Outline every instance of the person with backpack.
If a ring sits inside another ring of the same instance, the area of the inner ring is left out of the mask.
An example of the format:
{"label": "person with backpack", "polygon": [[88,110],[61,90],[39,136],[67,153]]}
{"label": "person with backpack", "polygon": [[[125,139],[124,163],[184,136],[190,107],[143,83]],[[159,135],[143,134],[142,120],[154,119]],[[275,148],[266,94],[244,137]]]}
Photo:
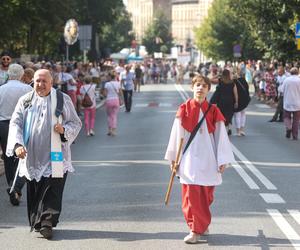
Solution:
{"label": "person with backpack", "polygon": [[[184,243],[194,244],[198,242],[203,234],[208,234],[208,228],[211,222],[211,217],[210,206],[213,201],[215,186],[222,184],[222,176],[227,164],[234,162],[234,158],[231,145],[229,140],[225,126],[225,119],[218,107],[215,105],[209,104],[206,98],[211,86],[209,79],[200,75],[195,75],[192,80],[193,99],[189,99],[179,107],[172,129],[165,157],[173,165],[175,161],[179,163],[177,174],[180,180],[182,191],[182,210],[186,221],[190,229],[190,233],[184,238]],[[183,139],[183,149],[179,162],[176,158],[180,140]]]}
{"label": "person with backpack", "polygon": [[251,99],[249,92],[249,86],[247,81],[246,81],[244,72],[242,70],[238,70],[237,74],[234,77],[234,83],[236,87],[237,91],[238,101],[238,106],[234,109],[234,113],[233,118],[236,129],[237,136],[245,136],[246,116],[246,109]]}
{"label": "person with backpack", "polygon": [[88,75],[87,74],[84,78],[83,85],[80,90],[82,100],[81,101],[81,106],[83,107],[84,111],[84,120],[86,135],[89,136],[94,136],[95,134],[94,127],[95,123],[96,109],[96,86],[97,85],[92,82],[92,76]]}
{"label": "person with backpack", "polygon": [[27,178],[27,212],[31,231],[35,230],[41,234],[45,239],[52,239],[52,231],[59,221],[62,205],[62,198],[66,179],[69,172],[73,172],[71,157],[71,150],[70,146],[77,136],[81,128],[81,122],[77,114],[71,99],[68,95],[52,88],[53,79],[49,70],[43,69],[38,69],[34,75],[34,91],[28,93],[21,97],[18,102],[10,121],[9,130],[8,142],[6,150],[6,155],[10,157],[15,155],[20,159],[17,170],[18,176]]}

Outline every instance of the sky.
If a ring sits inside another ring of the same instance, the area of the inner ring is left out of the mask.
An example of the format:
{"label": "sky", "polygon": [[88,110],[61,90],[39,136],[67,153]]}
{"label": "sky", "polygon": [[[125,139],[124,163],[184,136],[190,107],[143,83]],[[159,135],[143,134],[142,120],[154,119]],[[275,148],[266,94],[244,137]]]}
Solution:
{"label": "sky", "polygon": [[127,5],[127,0],[123,0],[124,4]]}

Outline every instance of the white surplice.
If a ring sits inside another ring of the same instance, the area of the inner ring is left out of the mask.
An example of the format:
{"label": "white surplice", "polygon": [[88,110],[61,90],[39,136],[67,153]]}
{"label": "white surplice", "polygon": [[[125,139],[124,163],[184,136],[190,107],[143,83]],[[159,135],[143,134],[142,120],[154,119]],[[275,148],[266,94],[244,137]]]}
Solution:
{"label": "white surplice", "polygon": [[[180,182],[183,184],[192,184],[206,186],[214,186],[222,184],[222,175],[218,172],[218,168],[222,165],[232,163],[235,161],[232,149],[224,123],[221,121],[216,123],[216,127],[214,133],[208,133],[208,130],[205,118],[197,133],[189,147],[182,157],[177,175],[180,177]],[[179,146],[180,138],[184,138],[183,150],[191,134],[182,127],[180,118],[175,118],[172,129],[165,157],[170,163],[176,159],[176,154]],[[202,111],[200,111],[199,121],[203,115]]]}
{"label": "white surplice", "polygon": [[[19,160],[19,176],[24,176],[29,180],[34,180],[39,181],[43,177],[49,177],[52,173],[50,156],[51,148],[51,131],[53,128],[52,124],[51,101],[51,95],[44,97],[40,97],[35,92],[30,107],[25,109],[24,104],[24,99],[27,99],[28,94],[20,98],[10,121],[9,133],[6,154],[8,156],[13,156],[14,154],[15,145],[18,144],[25,146],[27,151],[27,154],[25,158]],[[66,141],[62,143],[63,161],[64,173],[74,171],[71,161],[71,150],[70,146],[77,136],[82,126],[81,121],[76,112],[70,97],[64,93],[64,100],[62,116],[63,117],[62,124],[65,130],[64,135]],[[30,109],[33,109],[33,114],[32,123],[30,129],[30,136],[27,145],[25,145],[23,137],[23,128]]]}

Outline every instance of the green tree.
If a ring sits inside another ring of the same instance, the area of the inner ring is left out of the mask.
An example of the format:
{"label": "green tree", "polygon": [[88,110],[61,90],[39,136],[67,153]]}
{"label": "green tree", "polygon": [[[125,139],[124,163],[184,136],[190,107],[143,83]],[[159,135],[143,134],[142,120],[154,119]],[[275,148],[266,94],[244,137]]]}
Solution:
{"label": "green tree", "polygon": [[148,52],[148,53],[152,54],[155,52],[160,52],[161,50],[162,45],[166,45],[167,49],[168,52],[173,45],[172,40],[173,42],[173,39],[170,31],[171,29],[171,21],[162,13],[164,12],[157,12],[154,17],[153,21],[148,27],[142,40],[143,45],[145,45]]}
{"label": "green tree", "polygon": [[[41,0],[12,0],[8,1],[2,1],[0,7],[0,50],[4,49],[8,49],[12,51],[17,55],[25,53],[44,55],[53,57],[58,54],[58,49],[66,21],[71,18],[75,18],[79,24],[91,24],[93,28],[92,52],[95,52],[95,37],[97,33],[100,33],[102,26],[108,23],[113,23],[120,13],[116,9],[123,5],[122,0],[66,0],[62,1],[58,0],[45,1]],[[91,53],[94,59],[98,56],[94,53]]]}
{"label": "green tree", "polygon": [[120,14],[118,10],[118,6],[124,6],[123,1],[121,0],[100,0],[102,1],[96,0],[73,0],[77,2],[76,3],[77,9],[76,9],[78,20],[80,24],[85,24],[92,25],[92,34],[91,49],[89,55],[92,60],[96,60],[100,55],[97,54],[95,41],[96,36],[101,32],[102,26],[111,23],[113,23]]}
{"label": "green tree", "polygon": [[253,37],[246,25],[245,20],[241,19],[236,11],[230,5],[230,0],[215,0],[210,9],[207,18],[205,19],[200,27],[195,29],[196,37],[196,45],[206,56],[215,60],[233,60],[233,45],[239,44],[242,48],[242,54],[243,58],[255,59],[261,56],[260,51],[253,46]]}
{"label": "green tree", "polygon": [[275,58],[281,60],[291,60],[299,58],[299,53],[296,48],[295,37],[295,24],[298,19],[299,21],[300,5],[300,0],[271,0],[267,1],[259,0],[250,0],[246,1],[240,0],[231,0],[230,2],[231,6],[239,12],[241,19],[245,20],[255,40],[254,46],[263,51],[264,51],[264,57],[270,59]]}
{"label": "green tree", "polygon": [[126,47],[130,47],[131,42],[134,38],[134,34],[132,32],[131,34],[132,28],[132,22],[131,22],[129,13],[126,10],[124,6],[118,6],[115,11],[119,13],[116,17],[113,23],[106,24],[101,27],[101,30],[99,34],[101,47],[106,48],[113,52],[117,52]]}
{"label": "green tree", "polygon": [[9,49],[13,51],[17,54],[23,53],[38,54],[45,54],[52,55],[54,51],[65,21],[65,16],[72,12],[72,0],[67,0],[63,2],[56,0],[52,1],[32,0],[16,0],[12,1],[6,1],[0,5],[0,30],[1,34],[0,43],[1,48]]}

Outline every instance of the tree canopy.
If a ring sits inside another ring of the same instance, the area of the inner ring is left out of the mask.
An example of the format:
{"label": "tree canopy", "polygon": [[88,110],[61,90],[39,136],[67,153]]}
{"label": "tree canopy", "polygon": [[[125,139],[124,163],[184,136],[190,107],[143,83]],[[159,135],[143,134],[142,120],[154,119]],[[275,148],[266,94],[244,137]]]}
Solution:
{"label": "tree canopy", "polygon": [[289,1],[281,0],[272,0],[268,1],[258,0],[215,0],[210,8],[208,16],[200,27],[196,29],[196,45],[203,51],[205,55],[216,60],[233,60],[233,53],[232,49],[235,44],[240,44],[242,48],[242,57],[246,59],[267,58],[265,59],[291,60],[299,58],[299,53],[296,48],[295,31],[295,24],[298,19],[300,11],[300,0],[293,0]]}
{"label": "tree canopy", "polygon": [[107,24],[113,24],[120,14],[120,8],[124,6],[122,0],[66,0],[62,1],[56,0],[49,1],[35,0],[12,0],[8,1],[2,1],[0,8],[0,49],[9,49],[17,55],[22,53],[31,54],[47,55],[53,57],[59,55],[59,47],[65,24],[68,19],[73,18],[77,20],[79,24],[89,24],[93,26],[92,33],[93,37],[92,44],[92,51],[96,47],[94,43],[96,35],[101,33]]}
{"label": "tree canopy", "polygon": [[[171,33],[171,21],[162,13],[164,12],[156,12],[156,13],[152,23],[151,22],[146,31],[142,41],[143,45],[145,45],[146,48],[149,53],[152,54],[155,52],[161,52],[170,51],[171,48],[173,44],[172,42],[173,40]],[[165,51],[161,51],[162,48]]]}

